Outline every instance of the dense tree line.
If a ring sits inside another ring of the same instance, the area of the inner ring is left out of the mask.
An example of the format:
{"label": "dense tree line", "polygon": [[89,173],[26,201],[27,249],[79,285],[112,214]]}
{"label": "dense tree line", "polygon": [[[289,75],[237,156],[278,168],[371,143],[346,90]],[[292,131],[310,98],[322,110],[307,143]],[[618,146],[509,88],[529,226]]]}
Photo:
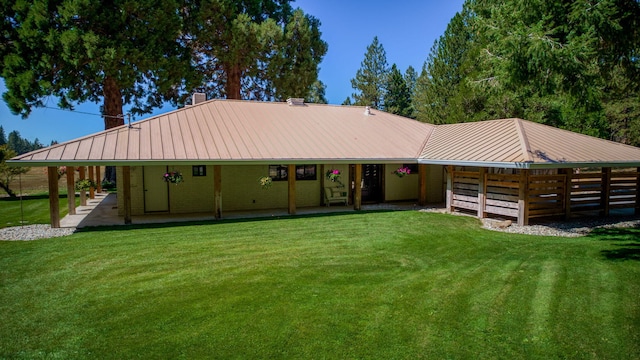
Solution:
{"label": "dense tree line", "polygon": [[[407,97],[396,70],[388,68],[377,80],[383,95],[375,95],[371,80],[358,76],[374,68],[371,64],[386,63],[386,57],[376,39],[367,52],[361,68],[352,83],[357,92],[353,97],[356,104],[374,106],[406,116],[405,110],[421,121],[439,124],[517,117],[633,145],[640,146],[640,2],[636,0],[569,1],[557,0],[466,0],[462,10],[452,18],[445,32],[434,44],[415,83],[405,79],[405,83],[410,90],[410,109],[406,105]],[[365,94],[379,96],[381,100],[377,103]]]}
{"label": "dense tree line", "polygon": [[6,145],[6,148],[13,151],[18,155],[26,153],[35,150],[43,148],[44,146],[37,137],[33,142],[25,138],[21,137],[20,133],[15,130],[10,132],[7,136],[3,127],[0,124],[0,146]]}

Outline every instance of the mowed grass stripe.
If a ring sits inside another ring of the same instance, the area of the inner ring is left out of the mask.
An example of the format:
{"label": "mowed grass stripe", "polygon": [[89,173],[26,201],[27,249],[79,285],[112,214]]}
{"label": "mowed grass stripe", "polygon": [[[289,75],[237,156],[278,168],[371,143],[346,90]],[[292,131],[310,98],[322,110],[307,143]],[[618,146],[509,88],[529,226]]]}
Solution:
{"label": "mowed grass stripe", "polygon": [[633,228],[623,242],[607,240],[608,235],[575,239],[538,237],[497,233],[480,229],[476,219],[415,212],[378,212],[185,225],[95,229],[64,238],[15,243],[0,242],[0,357],[17,358],[355,358],[464,358],[581,357],[614,358],[639,355],[640,312],[637,305],[640,264],[634,259],[611,260],[605,255],[623,245],[632,248],[638,244]]}

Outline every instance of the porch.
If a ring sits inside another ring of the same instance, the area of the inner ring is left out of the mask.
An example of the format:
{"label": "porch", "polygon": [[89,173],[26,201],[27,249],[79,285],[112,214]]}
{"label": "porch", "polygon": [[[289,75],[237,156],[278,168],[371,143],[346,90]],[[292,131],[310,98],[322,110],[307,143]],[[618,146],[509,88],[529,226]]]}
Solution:
{"label": "porch", "polygon": [[[65,216],[60,222],[60,227],[71,227],[80,228],[98,226],[109,226],[124,225],[124,217],[118,215],[117,193],[96,193],[94,199],[88,200],[86,205],[77,207],[75,214]],[[224,220],[260,218],[273,218],[291,216],[286,209],[269,209],[267,210],[239,211],[225,212],[223,217],[218,219],[213,213],[173,214],[156,214],[134,215],[131,219],[131,224],[150,224]],[[412,202],[397,202],[399,203],[363,204],[361,210],[367,211],[382,210],[396,211],[417,210],[427,208],[442,208],[444,204],[433,204],[422,206]],[[298,208],[296,215],[306,215],[340,213],[356,212],[352,206],[319,206]]]}

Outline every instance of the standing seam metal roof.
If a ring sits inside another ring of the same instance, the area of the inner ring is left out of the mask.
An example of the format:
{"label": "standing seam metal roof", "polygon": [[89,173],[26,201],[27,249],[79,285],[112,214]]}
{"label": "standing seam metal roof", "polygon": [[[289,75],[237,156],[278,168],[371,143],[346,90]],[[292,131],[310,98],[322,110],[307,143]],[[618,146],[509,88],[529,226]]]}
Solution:
{"label": "standing seam metal roof", "polygon": [[292,106],[284,103],[226,100],[212,100],[195,105],[63,143],[18,156],[10,160],[11,164],[42,166],[73,164],[102,164],[197,163],[300,163],[320,161],[327,162],[394,163],[413,162],[439,164],[505,167],[567,167],[608,165],[627,166],[640,166],[640,148],[625,145],[519,119],[504,119],[470,123],[433,125],[375,110],[367,115],[363,107],[308,104]]}

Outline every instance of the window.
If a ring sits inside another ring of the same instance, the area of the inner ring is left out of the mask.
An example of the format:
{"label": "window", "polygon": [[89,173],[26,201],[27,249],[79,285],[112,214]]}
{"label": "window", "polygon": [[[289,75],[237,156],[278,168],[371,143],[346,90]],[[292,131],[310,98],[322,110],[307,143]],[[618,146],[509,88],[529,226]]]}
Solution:
{"label": "window", "polygon": [[206,166],[204,165],[199,165],[197,166],[193,166],[192,169],[192,176],[196,177],[197,176],[206,176]]}
{"label": "window", "polygon": [[[316,165],[296,165],[296,180],[317,180],[316,169]],[[273,181],[284,181],[288,180],[288,167],[284,165],[269,165],[269,177],[271,177]]]}

